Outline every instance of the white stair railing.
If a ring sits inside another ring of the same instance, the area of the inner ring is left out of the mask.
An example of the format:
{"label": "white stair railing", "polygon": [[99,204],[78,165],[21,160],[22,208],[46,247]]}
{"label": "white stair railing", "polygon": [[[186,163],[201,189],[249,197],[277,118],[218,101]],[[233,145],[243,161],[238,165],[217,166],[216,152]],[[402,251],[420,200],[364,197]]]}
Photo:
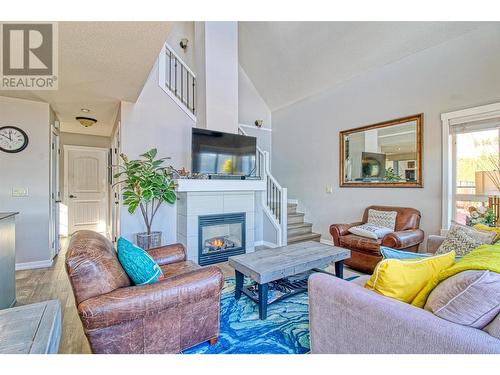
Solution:
{"label": "white stair railing", "polygon": [[[260,149],[257,145],[256,171],[257,175],[261,177],[266,183],[266,190],[262,196],[262,205],[264,211],[276,230],[277,234],[277,246],[285,246],[287,243],[288,235],[287,231],[288,205],[287,188],[283,188],[277,181],[271,173],[270,168],[270,160],[269,153]],[[238,129],[239,134],[246,135],[248,134],[241,128]]]}
{"label": "white stair railing", "polygon": [[187,65],[166,42],[159,57],[159,86],[196,122],[196,76]]}

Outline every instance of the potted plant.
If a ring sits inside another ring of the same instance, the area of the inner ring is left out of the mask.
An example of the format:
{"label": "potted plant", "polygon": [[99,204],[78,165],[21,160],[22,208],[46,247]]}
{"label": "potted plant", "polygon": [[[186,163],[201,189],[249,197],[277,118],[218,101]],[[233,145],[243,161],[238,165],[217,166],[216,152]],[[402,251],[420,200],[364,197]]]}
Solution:
{"label": "potted plant", "polygon": [[153,247],[161,246],[161,231],[151,231],[155,216],[158,210],[163,203],[174,204],[176,200],[175,183],[172,177],[172,172],[171,168],[162,166],[165,160],[170,158],[160,158],[156,159],[157,149],[153,148],[144,154],[140,155],[141,159],[129,160],[126,154],[119,155],[125,164],[119,166],[120,172],[114,175],[114,178],[123,178],[115,184],[122,185],[123,204],[127,207],[129,214],[134,214],[139,207],[146,227],[146,232],[137,234],[137,245],[146,250]]}

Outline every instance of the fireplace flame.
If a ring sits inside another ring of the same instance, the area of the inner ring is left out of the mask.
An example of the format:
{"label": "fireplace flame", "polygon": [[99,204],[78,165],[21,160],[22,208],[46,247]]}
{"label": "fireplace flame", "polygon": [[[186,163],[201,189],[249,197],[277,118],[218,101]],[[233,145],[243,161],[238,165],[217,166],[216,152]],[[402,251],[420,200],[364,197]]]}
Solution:
{"label": "fireplace flame", "polygon": [[224,242],[222,239],[214,239],[211,244],[212,246],[221,247],[223,246]]}

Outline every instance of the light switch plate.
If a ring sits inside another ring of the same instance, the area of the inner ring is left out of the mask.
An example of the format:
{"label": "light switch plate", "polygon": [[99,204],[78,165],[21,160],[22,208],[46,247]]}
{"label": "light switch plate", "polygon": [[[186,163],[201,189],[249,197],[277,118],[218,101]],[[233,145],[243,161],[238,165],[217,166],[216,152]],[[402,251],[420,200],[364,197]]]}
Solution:
{"label": "light switch plate", "polygon": [[329,185],[327,185],[326,188],[326,193],[331,194],[333,193],[333,186]]}
{"label": "light switch plate", "polygon": [[13,188],[12,191],[12,196],[15,197],[27,197],[28,195],[28,188]]}

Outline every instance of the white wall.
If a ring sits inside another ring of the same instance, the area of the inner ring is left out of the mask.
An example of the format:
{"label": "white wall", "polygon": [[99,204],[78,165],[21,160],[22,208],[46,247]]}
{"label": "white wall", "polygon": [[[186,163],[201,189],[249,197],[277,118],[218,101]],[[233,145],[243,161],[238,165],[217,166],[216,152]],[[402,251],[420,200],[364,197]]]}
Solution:
{"label": "white wall", "polygon": [[[50,109],[48,104],[39,102],[4,97],[0,97],[0,126],[12,125],[23,129],[29,137],[28,147],[20,153],[11,154],[0,152],[0,211],[16,211],[21,212],[16,218],[16,263],[21,263],[47,261],[50,259],[49,238],[49,169]],[[12,188],[28,188],[29,195],[25,197],[12,197]]]}
{"label": "white wall", "polygon": [[263,128],[271,128],[271,111],[265,102],[262,98],[243,68],[239,65],[238,70],[238,111],[239,121],[241,124],[254,125],[256,119],[263,120]]}
{"label": "white wall", "polygon": [[[195,126],[191,118],[158,86],[158,60],[154,66],[144,87],[136,103],[122,102],[121,107],[121,151],[131,158],[136,158],[141,154],[154,147],[158,148],[158,157],[170,156],[172,160],[166,161],[166,165],[170,164],[177,168],[184,167],[189,170],[191,169],[191,128]],[[165,205],[158,211],[152,230],[162,230],[164,244],[176,242],[176,212],[174,206]],[[145,227],[142,221],[142,217],[138,211],[135,215],[130,215],[125,208],[121,208],[121,235],[135,241],[134,234],[145,231]]]}
{"label": "white wall", "polygon": [[[178,22],[172,22],[173,26],[169,32],[167,39],[167,43],[188,66],[196,75],[195,56],[195,52],[194,45],[195,41],[194,30],[194,21],[188,21],[184,22],[180,21]],[[180,47],[180,40],[187,37],[188,41],[188,45],[185,50]]]}
{"label": "white wall", "polygon": [[[273,113],[273,171],[282,185],[288,188],[288,197],[299,199],[306,209],[315,231],[319,231],[324,239],[332,240],[327,230],[331,223],[344,223],[360,219],[364,208],[371,204],[377,204],[415,207],[422,212],[422,227],[427,235],[439,233],[441,221],[441,130],[440,113],[500,101],[500,26],[493,25],[473,32],[386,66],[373,70],[355,78],[336,88],[297,103]],[[370,188],[339,188],[339,131],[414,114],[424,112],[423,173],[424,188],[418,189]],[[333,185],[333,194],[326,194],[326,185]]]}
{"label": "white wall", "polygon": [[237,133],[238,123],[238,29],[237,22],[208,22],[200,23],[196,22],[195,26],[196,50],[197,92],[197,127],[232,133]]}

